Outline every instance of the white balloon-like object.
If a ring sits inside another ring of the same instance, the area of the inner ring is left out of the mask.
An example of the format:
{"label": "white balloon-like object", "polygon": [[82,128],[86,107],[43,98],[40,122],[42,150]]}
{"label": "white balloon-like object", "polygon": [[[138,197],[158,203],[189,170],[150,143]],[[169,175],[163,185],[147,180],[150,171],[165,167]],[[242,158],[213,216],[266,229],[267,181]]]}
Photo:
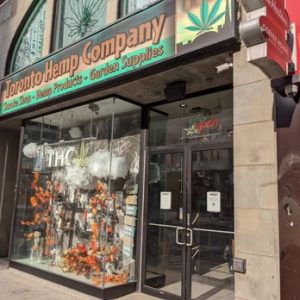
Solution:
{"label": "white balloon-like object", "polygon": [[[90,174],[98,178],[105,178],[110,177],[114,179],[119,178],[125,178],[128,172],[128,168],[127,163],[125,158],[117,156],[114,154],[111,155],[109,152],[97,151],[88,158],[87,168]],[[110,159],[111,161],[111,167],[110,164]]]}
{"label": "white balloon-like object", "polygon": [[30,143],[26,145],[23,148],[23,154],[27,157],[33,159],[31,158],[36,158],[38,155],[38,147],[36,143]]}
{"label": "white balloon-like object", "polygon": [[66,174],[65,179],[67,184],[74,187],[79,188],[86,189],[90,188],[91,183],[92,179],[88,171],[88,168],[84,167],[81,167],[77,165],[66,166]]}

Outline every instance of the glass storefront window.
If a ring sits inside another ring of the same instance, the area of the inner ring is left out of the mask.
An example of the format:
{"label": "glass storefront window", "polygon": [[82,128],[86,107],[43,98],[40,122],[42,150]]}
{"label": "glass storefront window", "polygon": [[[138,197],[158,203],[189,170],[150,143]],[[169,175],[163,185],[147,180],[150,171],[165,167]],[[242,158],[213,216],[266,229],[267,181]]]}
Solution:
{"label": "glass storefront window", "polygon": [[20,174],[19,189],[11,260],[89,284],[104,288],[135,281],[135,247],[138,189],[141,111],[139,107],[116,98],[109,99],[66,110],[34,119],[26,122]]}
{"label": "glass storefront window", "polygon": [[122,1],[121,2],[121,17],[124,16],[125,16],[135,11],[143,8],[157,1],[158,0],[124,0]]}
{"label": "glass storefront window", "polygon": [[12,59],[11,72],[16,71],[29,65],[42,58],[43,52],[44,39],[45,23],[46,5],[46,1],[40,1],[39,3],[25,25],[16,44],[16,48],[14,50]]}
{"label": "glass storefront window", "polygon": [[109,0],[87,0],[83,1],[75,0],[59,0],[59,9],[57,25],[57,42],[56,47],[60,48],[70,44],[100,29],[106,25],[107,7],[109,3]]}
{"label": "glass storefront window", "polygon": [[233,119],[232,98],[233,100],[232,89],[226,91],[210,94],[173,103],[157,106],[155,111],[151,112],[150,117],[150,146],[154,146],[198,143],[217,141],[223,142],[228,141],[232,141],[233,133]]}

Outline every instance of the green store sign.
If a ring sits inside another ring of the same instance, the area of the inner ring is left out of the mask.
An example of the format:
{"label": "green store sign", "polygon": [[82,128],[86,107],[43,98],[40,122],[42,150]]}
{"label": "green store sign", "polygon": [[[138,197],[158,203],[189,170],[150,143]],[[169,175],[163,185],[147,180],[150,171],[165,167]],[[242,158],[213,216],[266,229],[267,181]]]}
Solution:
{"label": "green store sign", "polygon": [[0,107],[0,117],[62,96],[103,82],[146,67],[158,62],[226,40],[234,38],[235,34],[234,18],[232,4],[227,0],[163,0],[145,10],[118,22],[71,46],[53,54],[23,70],[1,80]]}

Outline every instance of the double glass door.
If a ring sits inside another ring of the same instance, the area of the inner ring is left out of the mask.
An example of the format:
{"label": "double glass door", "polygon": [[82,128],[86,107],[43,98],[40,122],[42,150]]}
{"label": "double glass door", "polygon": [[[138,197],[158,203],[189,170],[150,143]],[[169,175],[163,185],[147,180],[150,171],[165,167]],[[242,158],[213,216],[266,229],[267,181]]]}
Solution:
{"label": "double glass door", "polygon": [[164,148],[148,151],[147,205],[146,203],[144,234],[145,238],[143,290],[158,297],[168,299],[234,299],[234,277],[232,271],[232,259],[234,251],[233,196],[233,172],[232,149],[230,145],[223,144],[194,148],[190,146],[171,148]]}

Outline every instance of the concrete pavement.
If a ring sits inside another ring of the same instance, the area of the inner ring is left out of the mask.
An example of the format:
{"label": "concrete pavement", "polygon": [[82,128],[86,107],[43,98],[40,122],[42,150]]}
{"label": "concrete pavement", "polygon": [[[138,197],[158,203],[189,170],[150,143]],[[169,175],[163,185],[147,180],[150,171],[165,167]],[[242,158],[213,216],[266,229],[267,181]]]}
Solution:
{"label": "concrete pavement", "polygon": [[[94,300],[98,299],[65,287],[34,276],[11,268],[7,269],[7,262],[3,260],[0,260],[0,300]],[[152,300],[159,299],[144,294],[136,293],[118,299],[121,300]]]}

